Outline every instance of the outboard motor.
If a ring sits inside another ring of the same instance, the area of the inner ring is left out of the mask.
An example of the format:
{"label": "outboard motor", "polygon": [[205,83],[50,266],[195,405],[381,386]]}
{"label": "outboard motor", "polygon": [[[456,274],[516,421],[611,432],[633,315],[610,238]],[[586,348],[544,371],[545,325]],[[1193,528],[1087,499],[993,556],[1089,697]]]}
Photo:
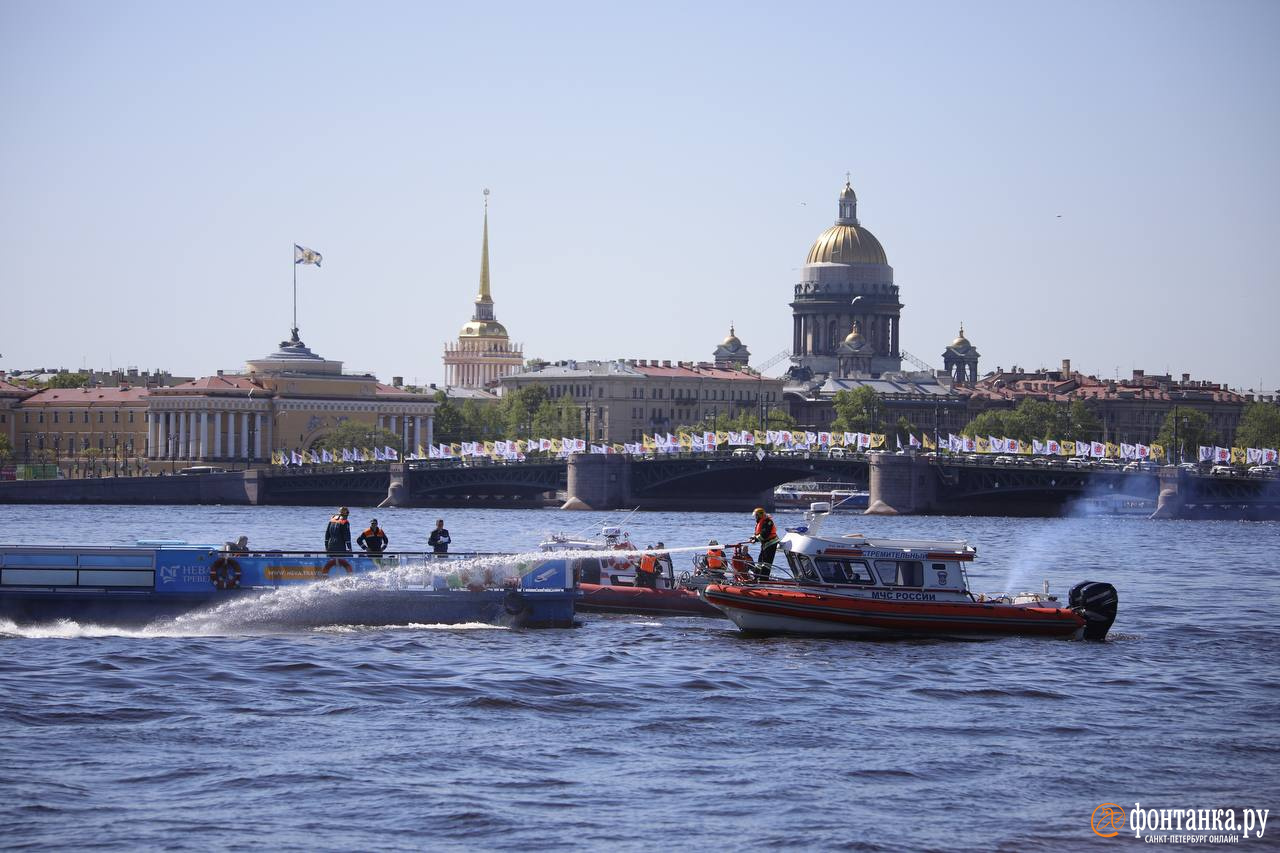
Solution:
{"label": "outboard motor", "polygon": [[1118,607],[1118,594],[1114,586],[1106,582],[1084,581],[1073,586],[1069,594],[1069,607],[1087,621],[1082,632],[1084,639],[1098,641],[1104,640],[1115,619]]}

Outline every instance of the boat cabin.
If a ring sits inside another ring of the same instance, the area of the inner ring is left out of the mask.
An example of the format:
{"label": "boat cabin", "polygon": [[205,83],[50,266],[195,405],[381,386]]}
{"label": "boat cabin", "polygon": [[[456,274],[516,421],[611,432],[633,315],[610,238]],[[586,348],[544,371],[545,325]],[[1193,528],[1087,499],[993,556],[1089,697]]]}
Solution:
{"label": "boat cabin", "polygon": [[959,598],[970,599],[965,564],[974,558],[976,550],[963,541],[871,540],[860,536],[826,539],[790,533],[784,539],[782,548],[792,575],[800,585],[834,585],[865,588],[871,597],[901,600],[941,600]]}

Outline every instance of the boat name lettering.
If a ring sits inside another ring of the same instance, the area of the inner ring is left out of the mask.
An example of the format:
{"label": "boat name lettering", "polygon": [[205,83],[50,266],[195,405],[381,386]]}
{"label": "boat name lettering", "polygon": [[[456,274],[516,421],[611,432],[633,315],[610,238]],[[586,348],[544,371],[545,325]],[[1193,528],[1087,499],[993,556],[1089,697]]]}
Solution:
{"label": "boat name lettering", "polygon": [[183,582],[190,582],[209,581],[209,567],[204,565],[173,565],[160,567],[160,581],[161,585]]}
{"label": "boat name lettering", "polygon": [[936,595],[931,593],[888,591],[872,591],[872,598],[876,599],[891,600],[932,601],[937,601]]}
{"label": "boat name lettering", "polygon": [[263,569],[264,577],[268,580],[310,580],[325,577],[322,567],[314,565],[306,566],[298,566],[280,565],[278,566],[268,566]]}
{"label": "boat name lettering", "polygon": [[923,555],[917,552],[898,550],[864,549],[863,556],[874,558],[913,559],[923,559]]}

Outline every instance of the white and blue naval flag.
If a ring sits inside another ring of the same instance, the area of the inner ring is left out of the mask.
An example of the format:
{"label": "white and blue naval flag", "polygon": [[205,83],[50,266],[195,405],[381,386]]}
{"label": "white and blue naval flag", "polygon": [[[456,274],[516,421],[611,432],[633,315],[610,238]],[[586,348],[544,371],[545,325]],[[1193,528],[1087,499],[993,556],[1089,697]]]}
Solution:
{"label": "white and blue naval flag", "polygon": [[320,268],[323,255],[313,250],[294,243],[295,255],[295,264],[313,264]]}

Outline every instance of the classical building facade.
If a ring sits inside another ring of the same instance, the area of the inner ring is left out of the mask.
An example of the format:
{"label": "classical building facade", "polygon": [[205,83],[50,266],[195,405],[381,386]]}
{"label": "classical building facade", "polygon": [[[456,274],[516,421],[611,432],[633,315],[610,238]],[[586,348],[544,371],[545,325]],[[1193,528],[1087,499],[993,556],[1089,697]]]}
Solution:
{"label": "classical building facade", "polygon": [[17,461],[55,461],[71,475],[113,464],[119,474],[142,470],[165,471],[192,464],[250,467],[269,463],[273,450],[295,451],[319,446],[330,431],[347,421],[396,434],[400,452],[411,452],[433,442],[433,397],[382,384],[373,375],[344,373],[341,362],[317,356],[298,338],[297,332],[269,356],[247,362],[243,373],[208,376],[167,387],[121,385],[30,391],[0,381],[0,426],[8,429]]}
{"label": "classical building facade", "polygon": [[432,442],[434,401],[428,396],[379,383],[373,375],[343,373],[341,361],[324,359],[305,346],[294,329],[292,339],[282,342],[278,350],[266,357],[249,361],[243,374],[209,376],[169,388],[151,389],[148,401],[148,460],[161,465],[165,462],[259,464],[269,462],[273,451],[299,451],[320,445],[326,434],[347,421],[394,433],[399,439],[398,452],[411,452]]}
{"label": "classical building facade", "polygon": [[597,442],[636,442],[645,434],[673,432],[681,425],[735,418],[745,411],[764,416],[771,410],[782,407],[782,381],[736,367],[721,367],[708,362],[633,359],[609,361],[564,361],[553,363],[534,362],[528,370],[501,379],[503,392],[538,385],[545,388],[552,398],[571,397],[582,413],[583,435]]}
{"label": "classical building facade", "polygon": [[470,388],[484,388],[522,369],[524,362],[521,346],[511,342],[504,326],[496,320],[490,288],[490,277],[488,231],[488,192],[486,188],[479,293],[475,300],[475,307],[471,320],[462,327],[456,343],[446,344],[443,357],[446,373],[445,385]]}
{"label": "classical building facade", "polygon": [[885,251],[877,238],[858,221],[856,194],[847,180],[838,200],[838,219],[812,243],[798,282],[794,287],[792,366],[787,376],[794,381],[807,381],[824,376],[841,376],[841,346],[854,331],[866,342],[860,366],[870,376],[901,370],[900,323],[902,304]]}
{"label": "classical building facade", "polygon": [[[902,301],[882,244],[858,219],[856,194],[847,179],[838,199],[838,219],[812,242],[793,297],[793,356],[785,379],[789,413],[805,428],[828,430],[836,418],[832,402],[837,393],[867,386],[877,392],[881,409],[877,414],[880,428],[889,429],[902,418],[921,428],[948,430],[964,423],[967,400],[953,390],[953,377],[949,371],[904,371],[900,342]],[[965,359],[966,370],[971,363],[976,377],[976,350],[972,350],[972,361]]]}

